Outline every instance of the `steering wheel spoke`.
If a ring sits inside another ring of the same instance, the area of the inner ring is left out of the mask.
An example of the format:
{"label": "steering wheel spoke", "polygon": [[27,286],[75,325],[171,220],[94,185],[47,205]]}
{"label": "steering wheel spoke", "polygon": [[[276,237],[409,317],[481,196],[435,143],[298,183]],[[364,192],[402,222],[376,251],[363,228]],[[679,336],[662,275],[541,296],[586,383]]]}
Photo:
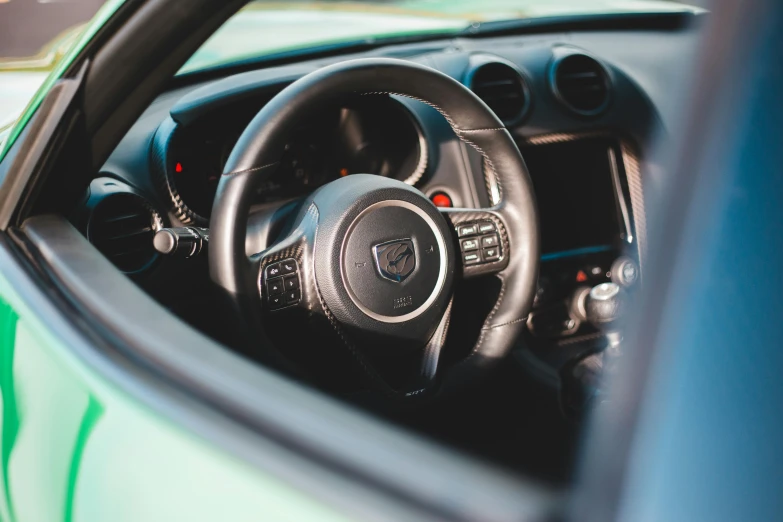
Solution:
{"label": "steering wheel spoke", "polygon": [[453,298],[448,304],[438,323],[438,326],[427,343],[414,355],[414,361],[408,373],[396,379],[406,382],[401,386],[396,388],[387,383],[374,366],[365,356],[363,350],[356,346],[352,346],[356,356],[360,361],[365,373],[375,390],[392,399],[396,400],[423,399],[436,391],[440,367],[439,365],[441,353],[445,345],[446,337],[450,323]]}
{"label": "steering wheel spoke", "polygon": [[458,259],[458,271],[461,270],[462,277],[469,278],[500,273],[509,266],[510,246],[507,229],[500,214],[494,210],[482,209],[444,208],[440,210],[452,227],[455,244],[455,251],[459,252]]}

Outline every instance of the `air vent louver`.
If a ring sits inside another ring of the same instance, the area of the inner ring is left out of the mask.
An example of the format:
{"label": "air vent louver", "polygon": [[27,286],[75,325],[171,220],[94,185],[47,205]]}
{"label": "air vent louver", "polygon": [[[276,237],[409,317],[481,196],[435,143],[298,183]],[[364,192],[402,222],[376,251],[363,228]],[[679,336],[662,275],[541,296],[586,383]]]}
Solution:
{"label": "air vent louver", "polygon": [[503,123],[507,125],[518,122],[525,114],[529,105],[529,92],[522,76],[516,69],[504,63],[498,62],[490,62],[479,66],[473,71],[469,83],[471,90],[488,105]]}
{"label": "air vent louver", "polygon": [[553,87],[557,96],[568,108],[582,115],[596,115],[606,108],[609,98],[609,79],[606,71],[601,64],[591,57],[581,54],[569,54],[554,63]]}
{"label": "air vent louver", "polygon": [[157,257],[153,244],[153,237],[160,224],[160,218],[142,197],[131,193],[117,193],[106,197],[95,207],[89,222],[87,233],[89,241],[121,270],[126,273],[137,273],[149,267]]}

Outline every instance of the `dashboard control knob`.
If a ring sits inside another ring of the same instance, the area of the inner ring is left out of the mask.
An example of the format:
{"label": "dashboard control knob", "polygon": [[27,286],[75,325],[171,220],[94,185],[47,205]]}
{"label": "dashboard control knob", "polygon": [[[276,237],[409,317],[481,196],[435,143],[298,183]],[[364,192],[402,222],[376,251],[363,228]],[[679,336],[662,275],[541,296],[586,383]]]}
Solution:
{"label": "dashboard control knob", "polygon": [[636,283],[639,277],[639,269],[636,263],[628,257],[619,257],[613,264],[611,268],[611,277],[613,282],[624,287],[631,287]]}

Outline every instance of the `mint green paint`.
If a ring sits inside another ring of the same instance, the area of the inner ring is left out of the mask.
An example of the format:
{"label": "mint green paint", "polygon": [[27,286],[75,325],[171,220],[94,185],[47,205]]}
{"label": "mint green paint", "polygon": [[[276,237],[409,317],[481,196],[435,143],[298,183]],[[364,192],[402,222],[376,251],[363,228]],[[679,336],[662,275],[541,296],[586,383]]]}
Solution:
{"label": "mint green paint", "polygon": [[63,520],[66,522],[72,522],[74,519],[73,507],[74,505],[75,491],[82,459],[87,442],[95,426],[103,412],[103,407],[91,396],[79,429],[77,440],[72,456],[68,477]]}
{"label": "mint green paint", "polygon": [[11,451],[7,475],[17,522],[61,521],[67,500],[69,475],[74,451],[78,444],[79,430],[90,400],[89,391],[77,380],[73,379],[59,358],[50,356],[40,336],[43,328],[32,323],[18,308],[14,307],[19,315],[16,327],[15,353],[12,371],[20,421],[18,434]]}
{"label": "mint green paint", "polygon": [[169,521],[212,522],[221,520],[242,521],[339,521],[347,518],[282,481],[238,459],[141,404],[82,362],[49,330],[48,319],[26,305],[13,290],[13,283],[0,274],[0,388],[2,400],[2,474],[3,492],[0,501],[0,519],[4,522],[106,522]]}
{"label": "mint green paint", "polygon": [[7,480],[11,450],[18,434],[19,422],[12,371],[14,356],[16,323],[18,318],[12,308],[5,303],[0,302],[0,396],[2,400],[2,419],[0,463],[2,467],[3,497],[0,506],[0,520],[14,520],[14,514],[12,498],[10,492],[10,486]]}

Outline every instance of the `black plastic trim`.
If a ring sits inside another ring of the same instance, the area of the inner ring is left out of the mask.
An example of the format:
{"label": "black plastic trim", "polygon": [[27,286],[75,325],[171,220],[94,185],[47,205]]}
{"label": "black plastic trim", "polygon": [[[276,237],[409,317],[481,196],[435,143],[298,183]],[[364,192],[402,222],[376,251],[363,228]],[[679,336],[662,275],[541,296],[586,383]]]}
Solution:
{"label": "black plastic trim", "polygon": [[502,120],[504,125],[508,128],[514,127],[522,123],[529,114],[533,106],[532,93],[530,86],[531,82],[529,75],[525,72],[516,64],[503,58],[489,54],[483,53],[470,56],[470,67],[464,79],[464,84],[474,92],[474,78],[478,71],[487,65],[499,64],[507,67],[518,76],[522,87],[522,94],[524,97],[524,106],[514,118],[506,120]]}
{"label": "black plastic trim", "polygon": [[[601,114],[607,110],[612,103],[614,84],[610,70],[602,61],[585,51],[567,46],[558,46],[553,49],[553,58],[547,72],[547,78],[551,92],[562,106],[579,116],[592,118]],[[602,79],[606,90],[606,96],[604,100],[598,107],[588,110],[576,108],[561,92],[557,79],[557,75],[559,68],[565,59],[576,56],[580,56],[594,61],[602,73],[603,77]]]}
{"label": "black plastic trim", "polygon": [[297,80],[306,74],[316,69],[314,65],[298,65],[286,69],[260,70],[232,76],[210,83],[183,96],[172,108],[170,112],[172,119],[179,124],[186,126],[215,110],[252,97],[268,94],[270,98],[289,84]]}
{"label": "black plastic trim", "polygon": [[703,16],[705,12],[695,10],[693,11],[625,13],[600,14],[585,14],[516,19],[481,23],[467,28],[463,36],[475,38],[509,36],[513,35],[579,31],[640,30],[681,30],[689,27]]}
{"label": "black plastic trim", "polygon": [[87,66],[85,63],[75,78],[58,80],[47,94],[35,115],[15,145],[13,153],[2,162],[6,169],[0,187],[0,231],[19,223],[31,206],[37,190],[41,188],[42,180],[56,159],[73,127],[78,116],[74,107],[82,86]]}

